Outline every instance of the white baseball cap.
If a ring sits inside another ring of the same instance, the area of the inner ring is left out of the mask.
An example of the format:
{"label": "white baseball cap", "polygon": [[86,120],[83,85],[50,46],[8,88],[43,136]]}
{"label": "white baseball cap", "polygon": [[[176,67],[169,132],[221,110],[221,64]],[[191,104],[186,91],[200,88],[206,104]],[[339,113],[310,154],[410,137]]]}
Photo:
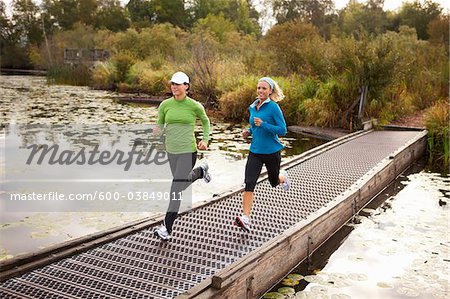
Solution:
{"label": "white baseball cap", "polygon": [[180,84],[189,84],[189,77],[183,72],[177,72],[173,74],[171,79],[170,81],[171,83]]}

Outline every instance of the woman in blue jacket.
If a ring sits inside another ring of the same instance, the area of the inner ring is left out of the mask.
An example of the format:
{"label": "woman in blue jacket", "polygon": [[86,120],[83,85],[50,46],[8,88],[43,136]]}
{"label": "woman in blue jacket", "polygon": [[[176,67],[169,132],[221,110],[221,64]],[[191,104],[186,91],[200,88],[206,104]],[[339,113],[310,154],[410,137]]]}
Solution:
{"label": "woman in blue jacket", "polygon": [[279,142],[278,135],[283,136],[286,134],[287,130],[283,114],[277,102],[284,98],[282,91],[276,82],[268,77],[262,77],[257,84],[257,98],[249,107],[250,116],[249,121],[251,127],[243,132],[243,137],[246,138],[252,134],[252,140],[245,170],[245,190],[243,194],[243,215],[236,217],[235,224],[250,233],[250,214],[253,202],[255,186],[262,169],[265,164],[268,174],[268,178],[272,188],[281,184],[284,190],[288,191],[290,183],[287,172],[283,171],[280,175],[280,170],[281,156],[280,151],[285,147]]}

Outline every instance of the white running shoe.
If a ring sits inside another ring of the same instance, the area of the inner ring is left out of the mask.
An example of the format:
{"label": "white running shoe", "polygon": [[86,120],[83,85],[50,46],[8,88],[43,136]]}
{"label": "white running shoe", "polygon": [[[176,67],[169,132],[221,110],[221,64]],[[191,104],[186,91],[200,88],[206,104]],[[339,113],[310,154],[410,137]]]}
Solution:
{"label": "white running shoe", "polygon": [[211,176],[208,170],[209,170],[209,167],[206,161],[200,164],[202,165],[198,166],[202,169],[203,173],[203,178],[206,183],[209,183],[211,180]]}
{"label": "white running shoe", "polygon": [[240,216],[237,216],[234,222],[234,226],[235,225],[239,227],[243,230],[249,233],[250,231],[250,220],[248,216],[244,215]]}
{"label": "white running shoe", "polygon": [[163,225],[162,225],[158,227],[154,230],[154,235],[163,241],[169,241],[171,238],[171,236],[167,230],[167,228]]}
{"label": "white running shoe", "polygon": [[285,177],[285,181],[281,184],[283,189],[285,190],[283,191],[288,191],[290,188],[290,181],[287,171],[283,170],[281,170],[280,173]]}

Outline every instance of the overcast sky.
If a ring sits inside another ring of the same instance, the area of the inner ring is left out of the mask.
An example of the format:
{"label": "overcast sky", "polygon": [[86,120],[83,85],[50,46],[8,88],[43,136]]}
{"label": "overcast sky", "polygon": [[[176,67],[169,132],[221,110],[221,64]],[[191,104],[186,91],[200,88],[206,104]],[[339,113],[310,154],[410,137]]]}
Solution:
{"label": "overcast sky", "polygon": [[[384,7],[385,10],[394,10],[401,6],[402,2],[413,2],[413,0],[385,0]],[[450,1],[448,0],[433,0],[433,2],[439,3],[442,7],[448,11],[450,8]],[[337,9],[342,8],[347,4],[349,0],[334,0],[335,6]],[[12,0],[0,0],[6,3],[7,7],[7,9],[10,9]],[[124,4],[128,3],[129,0],[119,0]],[[42,0],[34,0],[34,2],[39,4]],[[359,2],[363,2],[365,1],[361,1]],[[213,1],[215,0],[210,0]]]}

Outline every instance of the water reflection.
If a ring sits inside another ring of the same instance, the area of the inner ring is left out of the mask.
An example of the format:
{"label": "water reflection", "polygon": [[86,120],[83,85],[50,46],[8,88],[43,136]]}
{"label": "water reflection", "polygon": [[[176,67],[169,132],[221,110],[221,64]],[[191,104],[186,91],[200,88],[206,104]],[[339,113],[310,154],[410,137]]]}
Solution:
{"label": "water reflection", "polygon": [[[45,78],[26,76],[0,76],[1,103],[0,108],[0,125],[3,129],[8,124],[24,125],[46,124],[67,129],[68,126],[78,125],[131,124],[149,125],[156,122],[157,114],[157,106],[131,104],[123,104],[114,100],[124,95],[103,91],[91,90],[85,87],[47,85]],[[130,221],[152,216],[148,210],[142,209],[142,212],[126,212],[108,213],[102,212],[68,213],[2,213],[0,221],[0,259],[27,252],[59,242],[119,225]],[[213,179],[209,184],[199,181],[192,185],[193,201],[198,202],[210,199],[213,195],[229,190],[243,183],[245,160],[250,145],[240,137],[242,129],[248,125],[225,123],[221,120],[212,118],[212,138],[209,151],[199,151],[199,157],[208,161]],[[299,154],[325,142],[312,138],[304,138],[290,132],[282,141],[286,148],[281,154],[285,157]],[[75,146],[92,145],[97,141],[92,136],[98,135],[99,131],[74,130],[66,135]],[[140,139],[148,141],[148,132],[144,129],[135,132]],[[36,134],[22,134],[23,142],[33,142]],[[55,132],[48,132],[49,138],[55,142],[61,141]],[[5,166],[4,154],[0,156],[0,162],[3,179]],[[2,153],[5,147],[5,132],[0,134]],[[200,133],[200,126],[196,133]]]}

